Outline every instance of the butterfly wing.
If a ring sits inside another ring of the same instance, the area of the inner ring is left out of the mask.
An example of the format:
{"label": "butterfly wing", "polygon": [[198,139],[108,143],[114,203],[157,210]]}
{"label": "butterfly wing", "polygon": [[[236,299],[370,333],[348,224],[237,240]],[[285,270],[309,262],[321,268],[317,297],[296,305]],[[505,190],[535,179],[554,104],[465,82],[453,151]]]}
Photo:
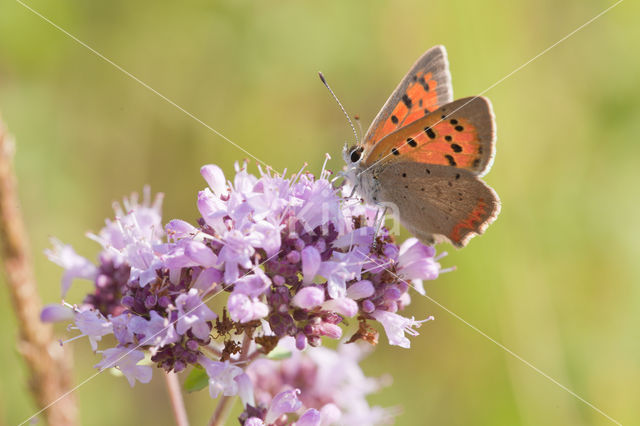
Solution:
{"label": "butterfly wing", "polygon": [[378,201],[384,204],[390,203],[399,215],[402,223],[410,232],[427,245],[447,240],[457,247],[464,247],[474,235],[483,233],[487,226],[494,221],[500,211],[500,202],[495,192],[470,171],[458,169],[449,166],[433,165],[399,161],[389,164],[376,166],[380,170],[372,169],[373,174],[378,174],[379,188],[377,194]]}
{"label": "butterfly wing", "polygon": [[448,67],[447,55],[444,46],[435,46],[424,53],[413,66],[389,98],[373,122],[366,134],[363,143],[366,148],[375,144],[388,134],[421,118],[430,112],[447,103],[451,102],[452,98],[451,78]]}
{"label": "butterfly wing", "polygon": [[479,176],[486,174],[491,166],[495,152],[496,129],[491,104],[486,97],[471,97],[457,100],[441,107],[424,117],[388,135],[375,145],[362,162],[364,168],[372,167],[374,164],[388,162],[414,162],[437,165],[450,166],[454,168],[465,169]]}

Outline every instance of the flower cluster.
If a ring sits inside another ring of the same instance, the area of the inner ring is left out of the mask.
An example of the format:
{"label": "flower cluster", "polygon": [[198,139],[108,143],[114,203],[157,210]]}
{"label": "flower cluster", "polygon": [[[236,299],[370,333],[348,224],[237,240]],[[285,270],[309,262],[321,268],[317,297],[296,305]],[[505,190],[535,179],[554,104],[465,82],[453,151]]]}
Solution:
{"label": "flower cluster", "polygon": [[[102,350],[103,359],[96,368],[118,367],[131,383],[151,380],[151,367],[142,362],[146,351],[151,355],[151,362],[164,370],[180,372],[188,366],[202,367],[208,376],[211,396],[245,394],[246,408],[243,425],[275,423],[267,405],[299,404],[314,410],[300,416],[299,424],[333,410],[334,403],[317,390],[305,386],[299,399],[293,381],[274,382],[265,376],[259,355],[268,355],[281,341],[292,341],[296,351],[322,346],[322,338],[341,339],[350,317],[357,319],[358,327],[347,342],[362,340],[375,344],[379,338],[374,323],[382,324],[390,344],[408,348],[411,343],[405,334],[414,335],[422,322],[399,314],[410,303],[409,286],[424,294],[422,280],[435,279],[441,271],[434,249],[412,238],[398,245],[385,227],[376,232],[377,210],[346,197],[324,169],[318,178],[302,171],[288,177],[261,170],[258,177],[247,172],[246,165],[237,166],[233,181],[227,180],[219,167],[207,164],[200,171],[209,186],[198,193],[197,204],[201,217],[195,225],[176,218],[162,227],[161,195],[152,200],[148,187],[141,202],[135,195],[115,205],[116,217],[98,233],[88,235],[102,247],[96,264],[77,254],[71,247],[56,241],[47,256],[65,269],[62,281],[63,299],[74,278],[93,280],[94,288],[80,304],[49,305],[42,312],[43,321],[72,320],[82,336],[87,336],[95,352],[103,336],[113,334],[117,346]],[[217,314],[207,306],[208,300],[225,294],[227,307]],[[294,359],[300,374],[308,376],[299,354]],[[253,405],[247,395],[254,391],[261,404]],[[277,393],[277,387],[291,387]]]}
{"label": "flower cluster", "polygon": [[[279,361],[263,358],[255,360],[246,370],[253,383],[255,397],[250,400],[240,418],[246,424],[268,424],[274,418],[278,418],[288,412],[296,412],[301,417],[296,424],[300,425],[302,420],[318,418],[322,420],[320,424],[356,424],[360,425],[385,424],[391,421],[394,414],[393,410],[369,406],[365,396],[380,389],[388,380],[374,379],[365,376],[358,364],[366,351],[365,347],[360,345],[341,345],[336,352],[323,347],[311,351],[295,352],[293,338],[282,340],[278,347],[291,350],[292,355],[283,361]],[[305,389],[303,393],[295,397],[296,403],[286,412],[274,411],[283,395],[295,393],[297,387]],[[271,409],[272,417],[267,416]],[[317,424],[310,422],[301,424]],[[250,419],[253,423],[247,423]]]}

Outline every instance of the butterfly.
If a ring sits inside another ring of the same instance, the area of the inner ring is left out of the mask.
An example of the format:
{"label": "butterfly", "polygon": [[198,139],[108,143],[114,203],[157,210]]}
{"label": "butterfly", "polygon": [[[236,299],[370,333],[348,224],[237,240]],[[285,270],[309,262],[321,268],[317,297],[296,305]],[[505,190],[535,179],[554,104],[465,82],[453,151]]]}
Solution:
{"label": "butterfly", "polygon": [[443,46],[435,46],[424,53],[411,68],[387,101],[372,123],[361,143],[344,149],[343,156],[347,165],[345,174],[366,203],[392,208],[405,228],[425,244],[447,241],[457,247],[464,247],[472,237],[483,232],[496,218],[500,209],[500,201],[495,191],[480,179],[490,170],[495,154],[496,128],[491,103],[487,98],[476,96],[453,101],[451,82],[446,51]]}

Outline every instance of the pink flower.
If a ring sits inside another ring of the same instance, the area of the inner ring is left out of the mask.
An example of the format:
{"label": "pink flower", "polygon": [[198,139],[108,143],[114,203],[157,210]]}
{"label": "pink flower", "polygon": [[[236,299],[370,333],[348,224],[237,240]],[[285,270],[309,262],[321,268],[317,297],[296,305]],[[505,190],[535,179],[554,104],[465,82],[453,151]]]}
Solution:
{"label": "pink flower", "polygon": [[81,278],[93,281],[96,277],[97,273],[97,268],[87,259],[77,254],[73,248],[69,245],[65,245],[56,239],[52,238],[53,249],[49,250],[45,250],[45,253],[50,260],[65,269],[62,280],[61,297],[64,297],[69,289],[73,280],[77,278]]}
{"label": "pink flower", "polygon": [[109,368],[118,368],[125,376],[129,382],[130,386],[134,386],[136,380],[142,383],[148,383],[152,377],[152,370],[150,366],[142,365],[138,365],[138,362],[144,358],[144,353],[139,350],[132,350],[125,347],[109,348],[103,352],[103,360],[94,367],[103,370]]}
{"label": "pink flower", "polygon": [[256,298],[248,296],[244,294],[235,292],[229,296],[227,305],[231,319],[243,323],[266,317],[269,312],[269,307]]}
{"label": "pink flower", "polygon": [[229,363],[228,361],[222,362],[213,361],[202,355],[198,360],[205,369],[209,378],[209,390],[211,398],[217,398],[221,392],[225,396],[232,396],[238,394],[239,388],[238,383],[235,379],[243,373],[242,369]]}
{"label": "pink flower", "polygon": [[134,333],[141,335],[140,340],[140,344],[146,346],[151,346],[160,347],[177,342],[179,338],[173,325],[168,318],[160,316],[156,311],[150,311],[151,318],[147,320],[142,317],[136,316],[132,317],[129,323],[129,330]]}
{"label": "pink flower", "polygon": [[398,259],[398,274],[406,279],[413,280],[415,289],[424,296],[425,292],[422,282],[423,279],[432,280],[438,277],[441,269],[439,263],[434,259],[435,252],[435,248],[422,244],[417,238],[408,238],[400,247]]}
{"label": "pink flower", "polygon": [[105,335],[114,333],[113,332],[112,324],[106,319],[97,310],[86,310],[78,313],[75,316],[75,320],[76,328],[81,331],[82,335],[88,336],[90,341],[91,346],[94,351],[97,351],[97,342]]}
{"label": "pink flower", "polygon": [[403,317],[395,313],[382,310],[377,310],[370,314],[373,317],[383,325],[390,344],[406,348],[410,348],[410,341],[405,335],[405,333],[414,336],[420,335],[414,328],[420,327],[422,323],[433,319],[433,316],[421,321],[417,321],[412,317],[411,319]]}
{"label": "pink flower", "polygon": [[188,293],[179,295],[176,300],[176,305],[178,309],[177,332],[183,335],[190,329],[195,336],[201,339],[207,339],[211,329],[208,322],[217,318],[217,315],[206,306],[202,301],[196,289],[191,289]]}
{"label": "pink flower", "polygon": [[271,424],[280,418],[283,414],[296,412],[302,405],[298,398],[300,391],[299,389],[295,389],[291,390],[285,390],[276,395],[271,402],[265,418],[265,424]]}

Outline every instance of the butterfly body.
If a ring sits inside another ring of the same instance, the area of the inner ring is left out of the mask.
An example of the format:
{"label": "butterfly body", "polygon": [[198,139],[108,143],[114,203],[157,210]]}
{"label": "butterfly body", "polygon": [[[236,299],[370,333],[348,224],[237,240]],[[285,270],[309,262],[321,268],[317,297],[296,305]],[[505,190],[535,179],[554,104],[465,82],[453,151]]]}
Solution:
{"label": "butterfly body", "polygon": [[491,105],[487,98],[475,97],[453,100],[445,48],[437,45],[425,53],[414,65],[393,93],[369,129],[362,143],[345,150],[343,154],[347,166],[346,175],[366,203],[389,207],[399,215],[401,223],[413,234],[426,244],[447,241],[458,247],[463,247],[474,235],[482,233],[497,216],[501,207],[497,194],[480,179],[491,167],[495,151],[495,124]]}

